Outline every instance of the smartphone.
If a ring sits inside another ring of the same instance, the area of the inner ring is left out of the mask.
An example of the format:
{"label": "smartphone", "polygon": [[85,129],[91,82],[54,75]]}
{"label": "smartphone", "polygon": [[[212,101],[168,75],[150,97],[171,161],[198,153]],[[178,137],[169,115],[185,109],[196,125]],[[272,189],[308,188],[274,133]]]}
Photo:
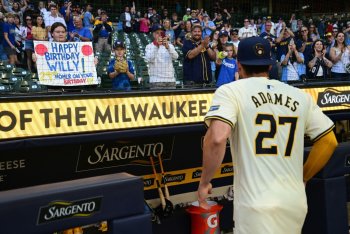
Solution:
{"label": "smartphone", "polygon": [[164,37],[166,36],[164,31],[161,32],[161,37],[165,38]]}

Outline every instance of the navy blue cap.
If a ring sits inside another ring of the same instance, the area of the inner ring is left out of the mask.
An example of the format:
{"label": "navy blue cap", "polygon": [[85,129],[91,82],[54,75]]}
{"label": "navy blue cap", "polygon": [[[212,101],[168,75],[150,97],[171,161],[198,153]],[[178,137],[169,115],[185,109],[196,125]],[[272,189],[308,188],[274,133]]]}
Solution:
{"label": "navy blue cap", "polygon": [[221,30],[219,33],[219,37],[224,36],[222,35],[227,36],[229,35],[227,31],[225,30]]}
{"label": "navy blue cap", "polygon": [[119,48],[117,47],[125,48],[124,43],[122,41],[116,40],[113,46],[114,49]]}
{"label": "navy blue cap", "polygon": [[158,24],[154,24],[152,27],[152,32],[154,32],[158,30],[162,30],[165,31],[164,27],[162,25]]}
{"label": "navy blue cap", "polygon": [[271,65],[275,63],[276,62],[271,59],[271,46],[268,40],[264,39],[260,37],[252,37],[241,40],[238,47],[238,51],[237,58],[238,62],[244,65],[254,65],[258,66],[265,65]]}

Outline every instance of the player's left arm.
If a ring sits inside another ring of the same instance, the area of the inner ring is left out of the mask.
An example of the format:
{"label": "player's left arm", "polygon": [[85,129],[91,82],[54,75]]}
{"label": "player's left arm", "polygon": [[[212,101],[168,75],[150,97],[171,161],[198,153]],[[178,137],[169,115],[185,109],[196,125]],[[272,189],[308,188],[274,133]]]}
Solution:
{"label": "player's left arm", "polygon": [[307,160],[304,164],[304,183],[311,179],[314,175],[322,169],[328,161],[331,156],[337,145],[337,141],[334,135],[333,131],[334,125],[333,121],[328,118],[322,111],[320,107],[314,102],[310,94],[306,94],[307,96],[307,103],[305,103],[307,106],[306,111],[307,109],[305,128],[305,134],[310,137],[311,140],[313,140],[314,144],[310,152]]}
{"label": "player's left arm", "polygon": [[304,173],[304,182],[308,181],[325,166],[328,161],[331,157],[334,151],[338,144],[334,134],[333,131],[330,131],[315,142],[304,165],[303,169]]}
{"label": "player's left arm", "polygon": [[203,147],[203,168],[199,185],[198,190],[198,200],[200,204],[205,209],[207,205],[205,201],[211,192],[212,187],[210,182],[214,176],[215,172],[219,169],[224,157],[226,149],[226,143],[231,131],[231,126],[227,123],[217,119],[212,119],[208,130],[204,138]]}

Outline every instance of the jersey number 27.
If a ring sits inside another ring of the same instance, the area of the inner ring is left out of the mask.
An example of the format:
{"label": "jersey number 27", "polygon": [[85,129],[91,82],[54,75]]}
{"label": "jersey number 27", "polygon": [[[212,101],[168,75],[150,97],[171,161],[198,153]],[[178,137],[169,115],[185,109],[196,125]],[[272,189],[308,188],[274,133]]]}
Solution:
{"label": "jersey number 27", "polygon": [[290,156],[293,146],[295,134],[296,127],[298,118],[296,117],[284,117],[278,116],[278,125],[276,119],[274,115],[266,114],[258,114],[255,120],[255,124],[260,125],[267,121],[270,125],[270,131],[259,131],[255,140],[255,151],[256,155],[277,155],[278,150],[276,145],[271,145],[267,147],[263,147],[263,141],[265,138],[274,139],[276,134],[278,130],[278,126],[282,125],[289,124],[290,125],[288,139],[286,139],[287,143],[285,151],[284,156]]}

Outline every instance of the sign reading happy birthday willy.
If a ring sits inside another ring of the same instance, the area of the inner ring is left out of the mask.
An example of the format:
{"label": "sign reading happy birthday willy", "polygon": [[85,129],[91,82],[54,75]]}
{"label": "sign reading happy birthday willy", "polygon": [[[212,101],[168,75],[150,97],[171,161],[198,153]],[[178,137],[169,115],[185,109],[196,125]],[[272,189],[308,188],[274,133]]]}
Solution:
{"label": "sign reading happy birthday willy", "polygon": [[70,86],[93,85],[98,84],[92,44],[91,42],[63,42],[65,43],[42,41],[34,41],[35,53],[38,61],[36,61],[40,84],[44,85],[61,86]]}

